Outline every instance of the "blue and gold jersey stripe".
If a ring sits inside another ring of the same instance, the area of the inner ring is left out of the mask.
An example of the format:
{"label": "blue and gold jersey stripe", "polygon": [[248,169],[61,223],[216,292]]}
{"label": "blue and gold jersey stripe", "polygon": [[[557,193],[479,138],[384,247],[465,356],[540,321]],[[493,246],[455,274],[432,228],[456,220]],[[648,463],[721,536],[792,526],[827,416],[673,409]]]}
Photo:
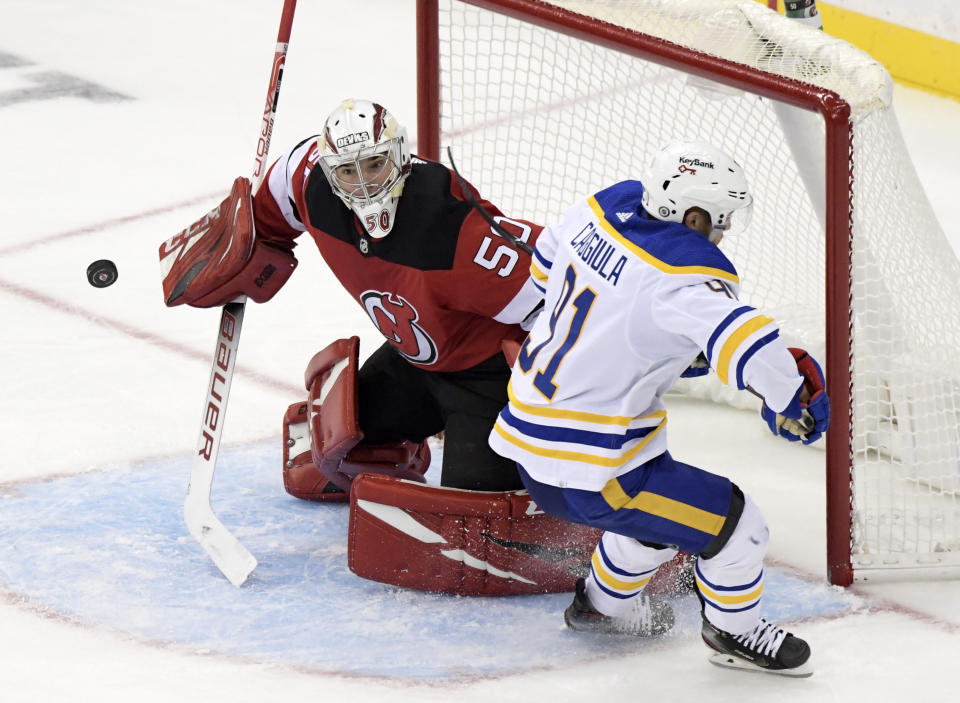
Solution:
{"label": "blue and gold jersey stripe", "polygon": [[552,268],[552,262],[546,259],[538,248],[534,248],[532,260],[543,270],[548,271]]}
{"label": "blue and gold jersey stripe", "polygon": [[[516,436],[509,430],[501,414],[495,424],[493,430],[507,442],[533,455],[555,460],[573,462],[608,468],[621,468],[628,465],[666,425],[666,418],[640,441],[628,450],[612,457],[586,451],[575,451],[567,449],[552,448],[531,443],[528,439],[535,439],[527,435]],[[584,445],[588,451],[591,447]]]}
{"label": "blue and gold jersey stripe", "polygon": [[529,271],[534,284],[541,292],[545,292],[546,288],[548,275],[539,268],[536,261],[531,261]]}
{"label": "blue and gold jersey stripe", "polygon": [[511,380],[508,384],[508,395],[511,406],[526,414],[549,418],[578,421],[586,423],[605,425],[619,425],[627,427],[646,420],[663,420],[666,416],[666,411],[661,410],[648,415],[636,417],[632,416],[625,416],[607,415],[589,412],[569,410],[527,404],[519,400],[514,393]]}
{"label": "blue and gold jersey stripe", "polygon": [[547,284],[548,274],[552,267],[552,263],[543,257],[539,250],[535,248],[531,260],[529,271],[534,284],[541,292],[545,292]]}
{"label": "blue and gold jersey stripe", "polygon": [[659,494],[642,491],[632,497],[625,492],[617,478],[612,478],[601,491],[603,498],[614,510],[627,509],[636,509],[714,536],[720,532],[726,519],[725,515],[716,514],[689,504]]}
{"label": "blue and gold jersey stripe", "polygon": [[758,607],[764,588],[764,576],[762,568],[757,578],[748,583],[731,586],[720,586],[712,583],[705,578],[698,564],[696,564],[694,574],[698,590],[706,604],[715,609],[727,613],[740,613]]}
{"label": "blue and gold jersey stripe", "polygon": [[[745,368],[750,359],[762,348],[779,337],[779,330],[775,327],[760,338],[754,340],[746,350],[740,351],[748,340],[753,339],[757,333],[775,322],[772,318],[760,314],[751,306],[740,306],[727,315],[714,330],[707,343],[706,353],[721,382],[728,384],[734,381],[737,388],[742,390],[745,386],[743,378]],[[717,346],[720,339],[727,334],[718,351]],[[735,373],[731,380],[731,371]]]}
{"label": "blue and gold jersey stripe", "polygon": [[714,357],[714,347],[717,341],[732,323],[736,319],[748,312],[755,310],[754,308],[745,305],[735,309],[726,316],[716,327],[710,337],[705,351],[708,359],[712,360]]}
{"label": "blue and gold jersey stripe", "polygon": [[744,379],[744,370],[746,365],[753,356],[762,348],[779,337],[779,330],[775,329],[774,331],[762,337],[752,344],[748,350],[742,354],[737,364],[736,375],[736,387],[742,391],[746,386]]}
{"label": "blue and gold jersey stripe", "polygon": [[624,445],[634,440],[642,438],[656,429],[660,425],[653,425],[631,428],[619,433],[601,432],[583,429],[539,424],[521,419],[512,413],[508,404],[500,413],[500,419],[519,433],[530,438],[569,444],[578,444],[610,450],[621,450]]}
{"label": "blue and gold jersey stripe", "polygon": [[763,315],[759,315],[748,320],[731,333],[721,348],[714,367],[721,382],[728,385],[730,364],[734,355],[746,339],[764,327],[773,322],[772,318]]}

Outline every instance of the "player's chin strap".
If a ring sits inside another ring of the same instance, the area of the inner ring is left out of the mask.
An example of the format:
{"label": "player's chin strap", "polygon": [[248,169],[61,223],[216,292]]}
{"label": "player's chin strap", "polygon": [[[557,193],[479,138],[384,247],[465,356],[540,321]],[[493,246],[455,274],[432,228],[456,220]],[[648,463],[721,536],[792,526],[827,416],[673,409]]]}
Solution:
{"label": "player's chin strap", "polygon": [[480,204],[474,195],[471,188],[462,177],[455,164],[450,147],[447,147],[447,154],[451,167],[466,198],[470,203],[490,226],[493,232],[505,240],[517,249],[521,250],[529,255],[533,255],[533,248],[528,244],[509,232],[488,213]]}

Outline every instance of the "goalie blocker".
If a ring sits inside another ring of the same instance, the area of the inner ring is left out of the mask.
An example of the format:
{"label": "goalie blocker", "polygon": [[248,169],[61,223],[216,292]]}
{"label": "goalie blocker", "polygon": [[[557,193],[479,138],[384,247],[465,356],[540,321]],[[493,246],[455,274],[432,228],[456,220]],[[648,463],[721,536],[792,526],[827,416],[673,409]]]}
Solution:
{"label": "goalie blocker", "polygon": [[[559,520],[541,512],[525,491],[482,492],[424,485],[423,475],[431,462],[427,443],[402,442],[375,446],[360,444],[363,434],[357,424],[358,337],[335,341],[312,358],[304,375],[309,399],[289,406],[283,421],[283,478],[286,491],[297,498],[324,502],[349,500],[348,565],[360,577],[402,587],[461,595],[505,595],[573,591],[577,578],[589,572],[589,561],[601,533],[595,529]],[[647,588],[648,592],[674,592],[690,589],[688,555],[681,555],[663,567]]]}

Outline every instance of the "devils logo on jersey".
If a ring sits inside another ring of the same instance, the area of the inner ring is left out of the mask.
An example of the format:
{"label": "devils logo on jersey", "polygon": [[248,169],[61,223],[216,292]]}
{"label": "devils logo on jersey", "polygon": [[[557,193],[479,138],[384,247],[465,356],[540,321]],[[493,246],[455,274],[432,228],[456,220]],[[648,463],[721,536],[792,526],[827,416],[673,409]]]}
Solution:
{"label": "devils logo on jersey", "polygon": [[422,365],[432,365],[437,359],[437,346],[425,330],[416,323],[419,317],[417,310],[403,296],[395,296],[391,293],[370,290],[361,294],[361,303],[372,320],[387,340],[394,344],[400,354],[412,362]]}

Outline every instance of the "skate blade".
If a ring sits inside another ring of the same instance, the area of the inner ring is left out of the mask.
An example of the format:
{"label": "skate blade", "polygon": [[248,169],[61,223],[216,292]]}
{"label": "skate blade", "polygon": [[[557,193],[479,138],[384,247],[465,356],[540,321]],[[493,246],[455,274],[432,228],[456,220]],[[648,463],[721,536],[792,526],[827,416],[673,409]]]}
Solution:
{"label": "skate blade", "polygon": [[814,673],[809,661],[798,667],[790,669],[769,669],[761,667],[739,657],[732,655],[720,653],[716,653],[709,656],[709,661],[713,664],[720,667],[769,674],[800,678],[809,677]]}

